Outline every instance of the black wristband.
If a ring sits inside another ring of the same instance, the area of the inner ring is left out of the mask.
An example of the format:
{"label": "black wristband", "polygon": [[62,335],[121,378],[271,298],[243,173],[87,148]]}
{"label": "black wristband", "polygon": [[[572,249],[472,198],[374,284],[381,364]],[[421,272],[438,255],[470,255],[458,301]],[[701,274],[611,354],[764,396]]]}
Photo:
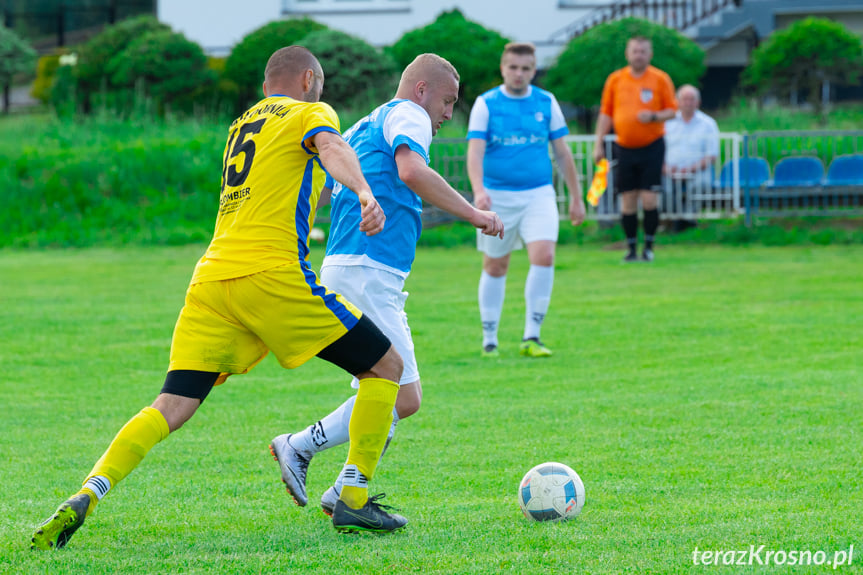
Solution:
{"label": "black wristband", "polygon": [[657,122],[658,120],[658,116],[656,112],[652,113],[651,120],[653,122]]}

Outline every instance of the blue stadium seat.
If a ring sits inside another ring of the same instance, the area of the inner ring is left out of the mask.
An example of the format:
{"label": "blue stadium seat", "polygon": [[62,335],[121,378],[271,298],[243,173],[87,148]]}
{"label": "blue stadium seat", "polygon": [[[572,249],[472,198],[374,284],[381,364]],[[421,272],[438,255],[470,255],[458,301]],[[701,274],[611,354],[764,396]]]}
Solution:
{"label": "blue stadium seat", "polygon": [[[769,165],[765,159],[758,157],[738,158],[739,181],[741,189],[747,186],[753,188],[757,188],[770,179],[770,170]],[[714,185],[719,188],[728,188],[733,185],[734,171],[734,160],[728,160],[722,167],[719,178]]]}
{"label": "blue stadium seat", "polygon": [[769,183],[769,187],[795,187],[818,186],[822,184],[824,177],[824,168],[823,164],[819,158],[807,156],[791,157],[784,158],[778,162],[774,168],[774,176],[773,181]]}
{"label": "blue stadium seat", "polygon": [[863,185],[863,155],[859,154],[845,155],[835,157],[828,168],[827,177],[825,183],[829,186],[859,186]]}

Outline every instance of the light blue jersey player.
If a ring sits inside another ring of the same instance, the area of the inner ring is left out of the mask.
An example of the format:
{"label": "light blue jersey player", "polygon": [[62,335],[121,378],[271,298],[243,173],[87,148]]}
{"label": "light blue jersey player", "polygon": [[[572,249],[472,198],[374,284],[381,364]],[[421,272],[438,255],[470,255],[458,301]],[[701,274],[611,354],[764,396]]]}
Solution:
{"label": "light blue jersey player", "polygon": [[322,269],[332,266],[364,266],[383,270],[404,279],[410,271],[422,225],[421,219],[422,201],[399,177],[399,169],[394,153],[401,145],[419,156],[428,165],[432,131],[428,113],[419,104],[407,99],[394,99],[376,109],[345,132],[344,138],[357,153],[364,173],[389,221],[382,232],[383,238],[372,238],[351,227],[360,217],[360,203],[350,198],[356,195],[336,181],[332,190],[331,203],[331,218],[332,224]]}
{"label": "light blue jersey player", "polygon": [[[415,413],[420,407],[422,392],[412,338],[404,308],[408,294],[402,290],[414,260],[417,240],[421,232],[421,210],[425,201],[471,223],[483,233],[503,237],[503,227],[496,213],[475,208],[428,165],[431,140],[444,121],[451,119],[453,106],[458,96],[458,73],[448,61],[434,54],[424,54],[417,57],[403,72],[395,99],[379,107],[348,130],[344,136],[359,158],[361,169],[387,218],[382,232],[373,237],[350,228],[359,216],[359,203],[351,200],[352,193],[337,182],[332,188],[331,230],[321,271],[321,282],[350,300],[383,331],[403,358],[404,366],[393,416],[392,434],[397,421]],[[333,412],[300,432],[278,436],[273,441],[278,447],[283,480],[296,501],[303,506],[307,501],[305,479],[309,461],[317,452],[349,441],[349,420],[357,397],[353,396]],[[321,508],[330,515],[338,498],[343,479],[342,475],[321,497]]]}
{"label": "light blue jersey player", "polygon": [[581,224],[586,213],[572,153],[563,138],[569,132],[559,105],[552,94],[531,85],[536,69],[535,49],[532,44],[510,43],[505,47],[501,61],[501,72],[504,83],[478,97],[471,111],[468,130],[468,170],[476,206],[481,209],[494,209],[500,216],[508,233],[504,239],[478,235],[478,249],[484,253],[483,268],[479,285],[479,303],[483,332],[482,354],[487,357],[499,357],[498,330],[504,301],[506,278],[511,252],[526,244],[531,267],[525,285],[526,313],[524,335],[519,350],[522,355],[530,357],[549,357],[553,352],[540,341],[540,328],[548,310],[553,285],[555,248],[559,231],[556,193],[552,185],[552,168],[549,152],[550,144],[571,195],[569,215],[573,225]]}

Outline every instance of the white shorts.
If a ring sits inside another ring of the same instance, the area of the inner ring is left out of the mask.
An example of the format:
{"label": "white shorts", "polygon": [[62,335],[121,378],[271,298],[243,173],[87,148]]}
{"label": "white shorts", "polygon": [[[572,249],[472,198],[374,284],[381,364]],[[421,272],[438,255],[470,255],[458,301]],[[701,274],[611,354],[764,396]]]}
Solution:
{"label": "white shorts", "polygon": [[504,224],[504,239],[486,235],[477,230],[477,249],[492,258],[500,258],[528,243],[545,240],[557,242],[559,227],[559,216],[555,190],[550,184],[542,187],[521,191],[512,191],[486,190],[492,202],[490,209],[498,214]]}
{"label": "white shorts", "polygon": [[[321,269],[320,280],[323,285],[340,294],[364,313],[387,336],[404,361],[404,369],[399,384],[403,385],[420,380],[410,329],[404,309],[408,293],[403,291],[404,278],[390,272],[371,267],[354,265],[352,266],[328,265]],[[358,382],[355,377],[351,385],[358,389]]]}

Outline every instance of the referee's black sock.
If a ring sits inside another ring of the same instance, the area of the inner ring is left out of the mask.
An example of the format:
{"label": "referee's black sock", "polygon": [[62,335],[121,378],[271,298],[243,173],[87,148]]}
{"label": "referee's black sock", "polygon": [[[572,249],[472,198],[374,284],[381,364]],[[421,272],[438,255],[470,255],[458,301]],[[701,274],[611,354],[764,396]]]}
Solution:
{"label": "referee's black sock", "polygon": [[658,228],[659,222],[658,209],[654,209],[652,210],[644,210],[644,221],[645,245],[645,249],[653,249],[654,238]]}
{"label": "referee's black sock", "polygon": [[625,234],[628,248],[630,253],[636,253],[637,244],[638,218],[637,214],[622,214],[621,219],[622,227]]}

